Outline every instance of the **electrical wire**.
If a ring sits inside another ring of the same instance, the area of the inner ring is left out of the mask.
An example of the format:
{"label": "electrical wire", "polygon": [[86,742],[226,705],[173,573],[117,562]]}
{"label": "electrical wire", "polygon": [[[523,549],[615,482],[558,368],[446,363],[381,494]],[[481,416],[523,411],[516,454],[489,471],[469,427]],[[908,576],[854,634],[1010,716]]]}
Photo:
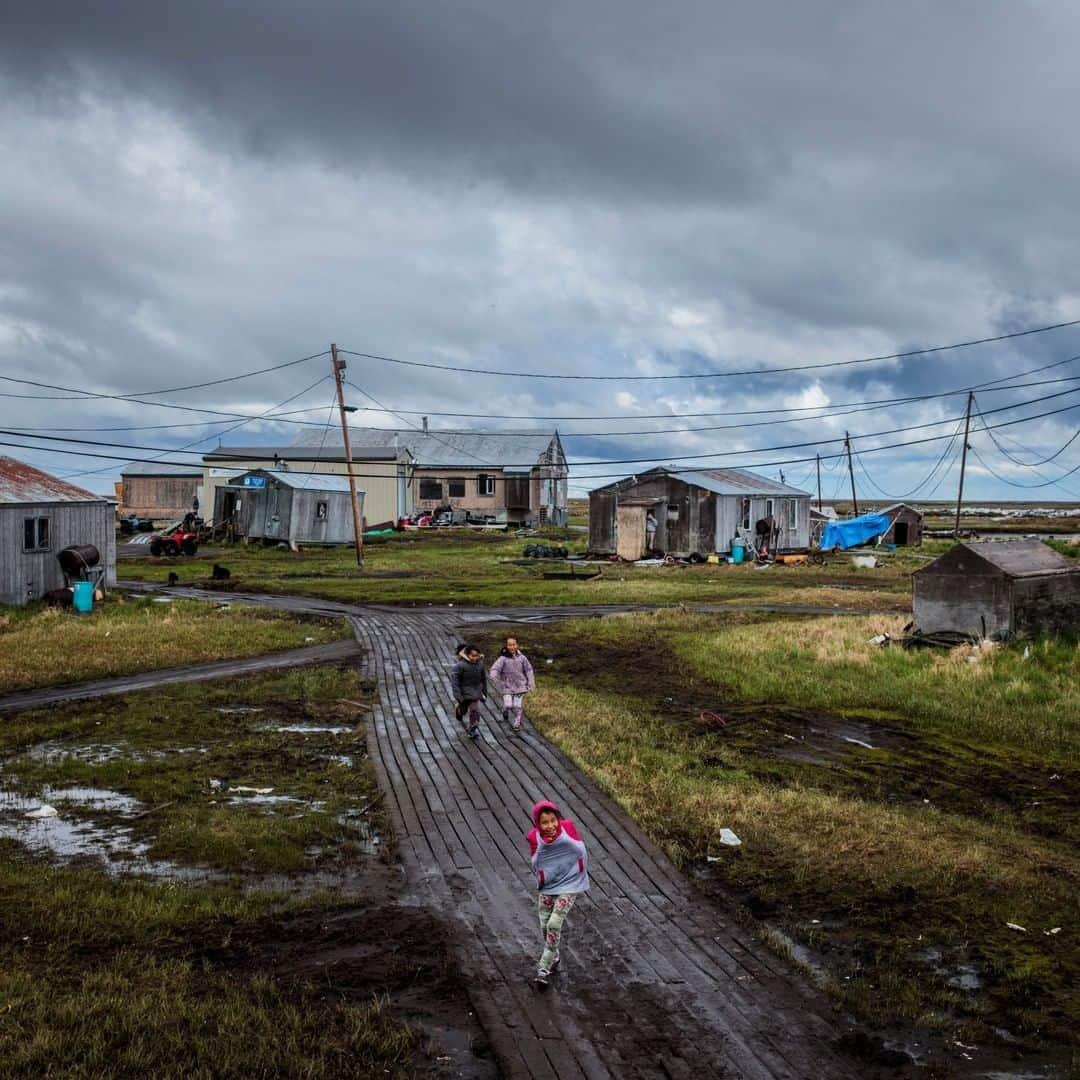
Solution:
{"label": "electrical wire", "polygon": [[[1037,468],[1054,460],[1062,454],[1080,435],[1080,426],[1076,431],[1059,449],[1049,456],[1036,462],[1024,462],[1014,456],[998,442],[992,431],[986,430],[992,440],[1002,454],[1015,464],[1028,468]],[[983,414],[977,403],[973,400],[978,417],[983,420]]]}
{"label": "electrical wire", "polygon": [[885,497],[900,500],[915,497],[930,483],[947,458],[954,449],[956,442],[960,435],[963,425],[962,421],[957,424],[956,430],[944,450],[926,476],[911,490],[902,494],[895,494],[885,490],[874,480],[862,459],[861,453],[854,453],[854,458],[867,481],[875,490]]}
{"label": "electrical wire", "polygon": [[529,372],[466,368],[396,358],[344,349],[337,350],[343,354],[400,365],[465,374],[553,380],[638,382],[722,378],[752,375],[762,375],[853,366],[883,361],[929,355],[951,350],[1014,339],[1079,325],[1079,319],[1036,327],[1005,334],[968,340],[955,343],[843,361],[723,372],[707,372],[667,375],[589,375]]}
{"label": "electrical wire", "polygon": [[[722,457],[739,457],[751,454],[768,453],[843,443],[846,438],[837,437],[776,445],[698,454],[676,455],[671,461],[700,461]],[[166,454],[178,452],[186,448],[167,448],[117,442],[42,435],[26,436],[14,430],[0,428],[0,434],[34,438],[40,441],[115,447]],[[907,433],[956,422],[960,417],[950,417],[940,420],[851,436],[851,440],[863,440]],[[1080,392],[1080,386],[1071,389],[988,410],[984,415],[989,416]],[[655,457],[647,458],[590,460],[578,463],[583,466],[647,464],[656,461]],[[1008,423],[1018,423],[1066,412],[1076,407],[1076,403],[1063,407]],[[532,468],[535,462],[511,463],[498,463],[504,468]],[[328,377],[323,375],[317,382],[290,400],[300,396]],[[469,454],[481,464],[492,464]],[[214,436],[209,436],[190,445],[197,445]],[[443,443],[456,452],[461,452],[450,443]],[[243,423],[252,422],[260,417],[250,417]]]}
{"label": "electrical wire", "polygon": [[999,474],[989,465],[975,447],[969,445],[969,450],[988,473],[1000,482],[1015,488],[1026,489],[1040,489],[1059,485],[1061,481],[1080,471],[1080,464],[1065,472],[1062,476],[1039,483],[1028,484],[1011,480]]}

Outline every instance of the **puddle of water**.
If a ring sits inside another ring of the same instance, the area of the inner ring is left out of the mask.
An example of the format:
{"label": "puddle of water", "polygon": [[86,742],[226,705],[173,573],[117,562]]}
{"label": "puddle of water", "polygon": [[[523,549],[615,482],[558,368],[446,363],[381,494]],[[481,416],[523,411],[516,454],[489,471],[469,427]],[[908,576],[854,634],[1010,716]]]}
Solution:
{"label": "puddle of water", "polygon": [[974,991],[982,988],[982,980],[975,968],[967,965],[960,965],[952,976],[947,979],[947,984],[955,988],[968,991]]}
{"label": "puddle of water", "polygon": [[355,731],[354,726],[334,725],[304,724],[296,724],[276,725],[269,729],[277,732],[312,733],[322,733],[338,735],[351,733]]}
{"label": "puddle of water", "polygon": [[355,764],[355,756],[351,754],[333,754],[331,755],[325,755],[320,759],[328,762],[328,763],[341,765],[348,768],[353,768]]}
{"label": "puddle of water", "polygon": [[353,839],[357,841],[363,853],[369,855],[377,855],[382,844],[382,838],[378,831],[369,820],[356,811],[351,811],[338,816],[338,823],[350,830]]}
{"label": "puddle of water", "polygon": [[27,819],[24,815],[45,803],[74,804],[95,809],[105,809],[131,812],[142,805],[139,801],[115,792],[89,788],[43,790],[42,798],[28,797],[0,790],[0,835],[15,840],[35,854],[54,856],[64,861],[87,857],[99,858],[110,873],[146,874],[166,878],[205,879],[213,875],[207,869],[186,867],[148,858],[149,844],[132,839],[130,826],[124,824],[104,823],[66,817],[62,814],[39,820]]}
{"label": "puddle of water", "polygon": [[287,804],[303,804],[314,809],[320,808],[324,804],[306,800],[293,796],[265,794],[232,795],[226,802],[230,805],[249,805],[272,806]]}

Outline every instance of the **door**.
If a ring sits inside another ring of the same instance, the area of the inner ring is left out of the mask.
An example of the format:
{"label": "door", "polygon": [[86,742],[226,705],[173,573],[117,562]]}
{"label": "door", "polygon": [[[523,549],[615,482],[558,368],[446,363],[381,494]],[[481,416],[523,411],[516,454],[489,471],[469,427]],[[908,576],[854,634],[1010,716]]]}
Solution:
{"label": "door", "polygon": [[896,521],[893,527],[893,542],[898,546],[905,546],[909,543],[908,528],[908,522]]}
{"label": "door", "polygon": [[264,531],[264,537],[274,538],[279,535],[280,521],[280,501],[281,497],[279,484],[272,484],[266,492],[266,513]]}
{"label": "door", "polygon": [[616,513],[616,551],[619,557],[627,561],[636,561],[644,556],[646,548],[646,530],[645,526],[646,506],[618,506]]}

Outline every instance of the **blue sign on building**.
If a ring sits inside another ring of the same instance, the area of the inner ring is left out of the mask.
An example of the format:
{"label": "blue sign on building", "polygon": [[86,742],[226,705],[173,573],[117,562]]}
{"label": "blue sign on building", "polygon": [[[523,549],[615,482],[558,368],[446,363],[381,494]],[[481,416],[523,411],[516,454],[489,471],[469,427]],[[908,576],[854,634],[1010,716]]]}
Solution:
{"label": "blue sign on building", "polygon": [[244,486],[251,488],[264,488],[266,485],[266,478],[259,476],[246,476],[244,479]]}

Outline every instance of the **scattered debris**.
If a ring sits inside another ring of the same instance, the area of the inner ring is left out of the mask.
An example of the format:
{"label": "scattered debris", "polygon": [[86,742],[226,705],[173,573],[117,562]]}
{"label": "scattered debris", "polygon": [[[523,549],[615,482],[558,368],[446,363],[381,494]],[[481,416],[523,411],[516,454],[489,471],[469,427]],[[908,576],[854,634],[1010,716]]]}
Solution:
{"label": "scattered debris", "polygon": [[1024,927],[1014,923],[1010,922],[1006,922],[1006,926],[1010,929],[1021,932],[1027,932]]}
{"label": "scattered debris", "polygon": [[219,792],[226,791],[230,788],[227,780],[213,779],[208,780],[209,791],[214,792]]}
{"label": "scattered debris", "polygon": [[262,795],[266,795],[272,793],[274,789],[273,787],[236,786],[229,788],[232,792]]}
{"label": "scattered debris", "polygon": [[59,814],[55,808],[47,804],[42,805],[28,812],[24,815],[27,819],[38,820],[55,817]]}
{"label": "scattered debris", "polygon": [[879,634],[867,639],[867,643],[877,645],[881,647],[887,647],[892,640],[890,635],[887,632]]}
{"label": "scattered debris", "polygon": [[1059,934],[1063,928],[1059,926],[1044,931],[1044,935],[1048,936],[1055,935]]}
{"label": "scattered debris", "polygon": [[873,555],[852,556],[852,565],[857,568],[876,568],[879,563],[879,559]]}
{"label": "scattered debris", "polygon": [[725,845],[734,847],[741,846],[742,842],[740,838],[730,829],[726,828],[722,828],[718,834],[718,838],[721,843]]}

